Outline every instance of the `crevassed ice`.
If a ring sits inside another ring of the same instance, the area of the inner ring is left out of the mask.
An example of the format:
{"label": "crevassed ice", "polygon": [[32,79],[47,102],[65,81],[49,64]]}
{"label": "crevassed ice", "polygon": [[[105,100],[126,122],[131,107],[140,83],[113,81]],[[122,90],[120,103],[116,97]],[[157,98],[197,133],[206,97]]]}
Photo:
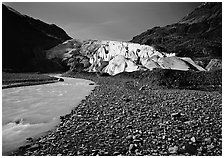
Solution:
{"label": "crevassed ice", "polygon": [[[101,61],[107,61],[110,63],[102,70],[111,75],[115,75],[124,71],[129,72],[140,70],[142,66],[143,67],[150,70],[154,68],[172,69],[181,70],[189,70],[190,66],[188,65],[194,66],[195,70],[202,71],[206,70],[195,63],[192,59],[188,58],[180,58],[175,56],[175,53],[170,53],[160,52],[156,50],[151,46],[146,45],[142,45],[134,43],[115,41],[102,41],[92,40],[88,41],[83,41],[81,48],[80,54],[86,56],[88,53],[89,63],[92,65],[87,69],[89,72],[93,72],[97,71],[97,67],[101,66]],[[75,45],[75,40],[71,40],[66,43],[61,44],[55,47],[48,51],[48,57],[52,58],[56,57],[63,56],[62,58],[67,58],[72,57],[72,51],[76,50]],[[71,48],[70,42],[73,44]]]}

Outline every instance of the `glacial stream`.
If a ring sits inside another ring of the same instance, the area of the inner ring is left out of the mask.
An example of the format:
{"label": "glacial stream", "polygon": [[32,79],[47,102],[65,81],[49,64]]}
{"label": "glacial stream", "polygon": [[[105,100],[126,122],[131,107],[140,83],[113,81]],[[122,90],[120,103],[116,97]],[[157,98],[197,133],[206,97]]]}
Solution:
{"label": "glacial stream", "polygon": [[91,93],[95,86],[93,85],[88,85],[91,81],[80,79],[64,78],[64,82],[60,82],[49,84],[30,86],[11,88],[2,90],[2,151],[3,155],[7,155],[10,152],[16,149],[22,145],[26,142],[26,138],[33,137],[37,137],[42,135],[48,131],[52,129],[58,124],[60,120],[60,116],[70,113],[73,107],[78,105],[83,98]]}

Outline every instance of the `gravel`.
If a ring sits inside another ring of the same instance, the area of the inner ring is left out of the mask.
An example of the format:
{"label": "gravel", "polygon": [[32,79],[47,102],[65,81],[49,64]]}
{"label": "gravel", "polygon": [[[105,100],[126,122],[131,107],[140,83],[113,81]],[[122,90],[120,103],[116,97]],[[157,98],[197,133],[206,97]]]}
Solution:
{"label": "gravel", "polygon": [[90,73],[88,74],[69,74],[77,78],[91,79],[97,85],[91,94],[81,101],[81,103],[71,111],[71,113],[61,117],[61,122],[57,127],[46,135],[29,142],[29,145],[15,151],[12,155],[48,155],[55,156],[74,155],[97,156],[95,155],[106,156],[120,155],[129,156],[154,155],[156,156],[175,155],[222,156],[222,112],[222,95],[220,91],[215,91],[211,92],[192,90],[166,89],[155,89],[143,88],[142,84],[137,80],[130,78],[102,77]]}

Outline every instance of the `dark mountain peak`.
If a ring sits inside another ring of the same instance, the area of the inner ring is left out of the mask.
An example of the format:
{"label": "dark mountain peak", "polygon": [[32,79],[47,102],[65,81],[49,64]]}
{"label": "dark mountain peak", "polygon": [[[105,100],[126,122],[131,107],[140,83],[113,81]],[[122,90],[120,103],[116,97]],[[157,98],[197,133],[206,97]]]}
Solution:
{"label": "dark mountain peak", "polygon": [[2,5],[3,10],[6,9],[20,16],[25,16],[23,15],[14,9],[10,7],[3,4]]}
{"label": "dark mountain peak", "polygon": [[202,22],[205,21],[209,21],[214,19],[218,19],[221,20],[222,12],[222,3],[220,2],[207,2],[203,3],[193,11],[181,20],[179,23],[189,23],[189,24]]}
{"label": "dark mountain peak", "polygon": [[3,63],[3,69],[10,69],[21,72],[22,71],[51,71],[56,65],[49,61],[45,58],[45,50],[49,49],[67,40],[71,39],[64,30],[54,24],[48,24],[38,19],[35,19],[29,16],[22,14],[8,6],[2,4],[2,41],[3,47],[2,51]]}
{"label": "dark mountain peak", "polygon": [[139,35],[135,36],[130,42],[149,45],[154,45],[158,46],[171,53],[175,53],[179,56],[185,56],[194,58],[203,57],[210,57],[208,58],[214,57],[221,58],[222,54],[221,49],[222,51],[222,3],[218,2],[210,2],[206,3],[203,3],[193,11],[177,23],[171,24],[164,27],[155,27],[144,32]]}
{"label": "dark mountain peak", "polygon": [[27,15],[24,15],[12,8],[3,4],[3,12],[9,12],[9,14],[14,14],[14,16],[19,16],[24,19],[22,20],[26,22],[32,27],[43,33],[48,36],[55,38],[62,41],[62,42],[68,39],[70,39],[72,38],[68,36],[65,31],[56,25],[54,24],[48,24],[38,19],[33,18]]}

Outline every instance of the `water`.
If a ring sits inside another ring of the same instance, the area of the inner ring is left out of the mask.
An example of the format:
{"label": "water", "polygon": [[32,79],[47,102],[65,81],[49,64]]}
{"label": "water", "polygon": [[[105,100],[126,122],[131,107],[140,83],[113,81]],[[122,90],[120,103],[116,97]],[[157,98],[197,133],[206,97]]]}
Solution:
{"label": "water", "polygon": [[66,114],[70,113],[71,109],[79,104],[81,100],[85,98],[85,96],[89,95],[94,86],[89,84],[91,81],[80,79],[64,78],[65,82],[60,82],[49,84],[21,87],[11,88],[2,90],[2,149],[3,155],[7,155],[11,151],[15,150],[26,142],[26,138],[31,137],[37,137],[55,127],[60,121],[59,117]]}

